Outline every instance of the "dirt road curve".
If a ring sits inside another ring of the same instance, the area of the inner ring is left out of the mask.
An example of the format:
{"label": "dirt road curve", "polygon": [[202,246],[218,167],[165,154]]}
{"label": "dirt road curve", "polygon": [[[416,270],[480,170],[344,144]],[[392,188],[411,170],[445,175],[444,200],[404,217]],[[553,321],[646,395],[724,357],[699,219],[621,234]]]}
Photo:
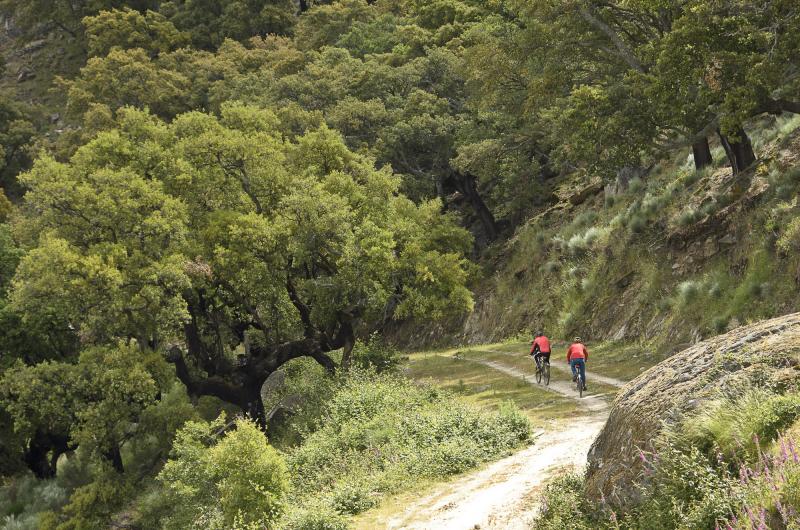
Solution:
{"label": "dirt road curve", "polygon": [[[586,415],[576,418],[563,428],[544,433],[537,438],[534,445],[453,482],[442,485],[430,495],[415,502],[380,526],[393,530],[527,530],[531,519],[540,507],[539,496],[543,486],[549,479],[566,469],[580,469],[585,465],[587,452],[605,422],[608,411],[608,402],[600,396],[588,396],[580,401]],[[552,381],[549,390],[579,400],[572,384]],[[513,368],[489,361],[475,361],[507,374],[527,380],[525,374]]]}

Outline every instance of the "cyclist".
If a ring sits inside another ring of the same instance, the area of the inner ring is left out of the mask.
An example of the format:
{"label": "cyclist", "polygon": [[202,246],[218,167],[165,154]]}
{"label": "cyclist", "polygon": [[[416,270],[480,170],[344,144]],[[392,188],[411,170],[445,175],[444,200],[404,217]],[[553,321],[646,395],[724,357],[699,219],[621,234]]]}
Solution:
{"label": "cyclist", "polygon": [[573,376],[573,382],[575,382],[577,378],[577,374],[579,369],[583,384],[583,389],[587,391],[586,382],[585,367],[588,360],[589,352],[582,342],[581,337],[575,337],[573,343],[569,346],[567,354],[567,360],[570,365]]}
{"label": "cyclist", "polygon": [[542,359],[549,363],[551,351],[549,340],[540,330],[535,335],[531,348],[530,355],[532,355],[536,363],[537,368],[537,372],[540,372],[542,368]]}

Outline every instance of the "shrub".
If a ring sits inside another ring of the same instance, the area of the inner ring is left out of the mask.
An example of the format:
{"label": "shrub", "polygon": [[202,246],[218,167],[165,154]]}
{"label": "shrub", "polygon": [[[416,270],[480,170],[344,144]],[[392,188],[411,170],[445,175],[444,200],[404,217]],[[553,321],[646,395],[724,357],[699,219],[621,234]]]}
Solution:
{"label": "shrub", "polygon": [[665,207],[667,203],[667,196],[661,195],[654,196],[648,194],[642,202],[641,211],[646,217],[653,217],[660,213]]}
{"label": "shrub", "polygon": [[689,226],[695,223],[700,219],[701,215],[698,211],[692,208],[687,208],[680,213],[677,220],[678,225],[684,227]]}
{"label": "shrub", "polygon": [[651,464],[649,483],[645,490],[644,500],[631,517],[635,522],[630,528],[684,528],[689,529],[714,528],[723,521],[729,519],[741,502],[738,480],[715,468],[716,459],[710,460],[694,446],[682,451],[668,442],[660,447]]}
{"label": "shrub", "polygon": [[790,221],[783,230],[776,244],[779,250],[787,254],[791,252],[800,250],[800,216],[796,216]]}
{"label": "shrub", "polygon": [[589,519],[590,507],[582,496],[584,489],[583,478],[575,474],[567,474],[549,483],[544,490],[541,510],[532,522],[532,528],[536,530],[560,530],[564,529],[575,530],[587,530],[597,528]]}
{"label": "shrub", "polygon": [[571,225],[574,230],[579,230],[590,226],[596,222],[598,218],[598,214],[594,210],[589,210],[582,213],[575,217]]}
{"label": "shrub", "polygon": [[352,353],[353,364],[358,367],[364,369],[373,369],[377,372],[381,372],[391,370],[395,368],[399,362],[399,355],[397,350],[385,342],[376,331],[369,339],[367,343],[357,342]]}
{"label": "shrub", "polygon": [[631,216],[628,221],[627,225],[630,231],[635,234],[639,234],[644,232],[647,226],[647,222],[645,218],[641,215],[637,213]]}
{"label": "shrub", "polygon": [[722,285],[718,282],[713,282],[708,290],[708,294],[711,298],[718,299],[722,296],[723,292]]}
{"label": "shrub", "polygon": [[55,480],[38,480],[28,474],[11,480],[0,490],[0,529],[29,529],[34,530],[42,527],[42,518],[52,510],[59,510],[68,501],[68,492]]}
{"label": "shrub", "polygon": [[677,287],[677,295],[679,304],[684,307],[691,304],[697,300],[702,289],[702,283],[698,281],[690,280],[679,283]]}
{"label": "shrub", "polygon": [[729,321],[728,317],[722,316],[715,316],[712,321],[712,327],[714,331],[718,334],[720,334],[726,331]]}
{"label": "shrub", "polygon": [[644,181],[640,177],[635,177],[629,181],[628,186],[628,191],[632,194],[637,194],[643,191],[645,187]]}
{"label": "shrub", "polygon": [[728,459],[736,462],[747,461],[752,462],[757,460],[760,452],[770,442],[776,439],[780,432],[800,417],[800,394],[775,395],[766,390],[750,390],[739,397],[722,399],[704,408],[702,412],[686,421],[683,428],[683,434],[678,438],[684,446],[694,446],[699,448],[712,458],[721,453]]}
{"label": "shrub", "polygon": [[422,478],[442,477],[461,472],[501,454],[529,440],[530,424],[526,417],[514,407],[503,407],[497,414],[487,414],[457,401],[449,394],[431,387],[421,387],[406,379],[394,375],[354,370],[329,399],[317,430],[309,436],[303,444],[288,453],[288,460],[294,481],[294,490],[302,495],[297,501],[308,502],[307,492],[316,492],[317,504],[331,507],[340,514],[356,514],[375,505],[384,493],[402,489]]}
{"label": "shrub", "polygon": [[557,261],[552,260],[545,263],[543,267],[543,271],[548,274],[553,274],[557,273],[560,269],[561,264]]}
{"label": "shrub", "polygon": [[218,433],[225,428],[224,414],[213,422],[189,422],[178,432],[174,444],[172,457],[165,465],[158,477],[173,505],[172,515],[164,521],[164,528],[271,528],[283,510],[283,498],[288,488],[286,465],[279,453],[268,444],[263,433],[252,421],[238,418],[233,429],[217,441]]}
{"label": "shrub", "polygon": [[288,514],[282,526],[282,530],[347,530],[349,526],[347,518],[336,512],[332,507],[317,502],[305,504],[303,508],[298,508]]}

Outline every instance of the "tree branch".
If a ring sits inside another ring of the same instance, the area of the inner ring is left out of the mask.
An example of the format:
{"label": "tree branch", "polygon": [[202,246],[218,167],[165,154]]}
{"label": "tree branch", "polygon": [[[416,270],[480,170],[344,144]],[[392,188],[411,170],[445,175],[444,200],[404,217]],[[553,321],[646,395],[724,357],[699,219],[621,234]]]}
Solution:
{"label": "tree branch", "polygon": [[592,9],[585,4],[581,4],[578,8],[579,13],[584,20],[607,36],[617,49],[621,58],[632,68],[640,72],[646,72],[645,68],[633,52],[618,34],[607,24],[595,15]]}

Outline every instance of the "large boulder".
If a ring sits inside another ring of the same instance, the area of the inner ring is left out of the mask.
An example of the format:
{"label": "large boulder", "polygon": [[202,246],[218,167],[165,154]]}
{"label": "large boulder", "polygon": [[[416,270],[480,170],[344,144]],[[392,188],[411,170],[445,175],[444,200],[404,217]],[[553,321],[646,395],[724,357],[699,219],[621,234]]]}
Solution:
{"label": "large boulder", "polygon": [[673,356],[642,374],[621,390],[614,402],[608,421],[590,450],[587,477],[587,494],[594,500],[604,499],[614,505],[623,507],[636,500],[644,469],[640,451],[649,451],[665,424],[678,421],[687,413],[702,406],[703,402],[720,396],[722,391],[741,389],[751,384],[768,384],[786,386],[800,379],[800,313],[796,313],[738,328],[730,332],[699,343]]}

